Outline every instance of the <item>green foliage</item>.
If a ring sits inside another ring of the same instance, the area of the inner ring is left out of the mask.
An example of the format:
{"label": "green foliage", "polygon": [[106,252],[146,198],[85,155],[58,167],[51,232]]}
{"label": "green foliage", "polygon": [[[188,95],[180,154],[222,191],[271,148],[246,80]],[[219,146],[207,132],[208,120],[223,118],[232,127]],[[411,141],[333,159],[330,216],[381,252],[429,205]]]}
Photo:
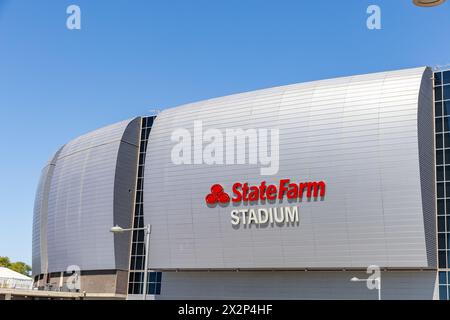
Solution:
{"label": "green foliage", "polygon": [[1,257],[0,255],[0,267],[6,267],[8,268],[11,263],[9,258],[7,257]]}
{"label": "green foliage", "polygon": [[0,267],[5,267],[22,274],[28,276],[30,276],[29,275],[31,271],[31,267],[25,263],[23,262],[11,262],[9,258],[7,257],[1,257],[0,255]]}

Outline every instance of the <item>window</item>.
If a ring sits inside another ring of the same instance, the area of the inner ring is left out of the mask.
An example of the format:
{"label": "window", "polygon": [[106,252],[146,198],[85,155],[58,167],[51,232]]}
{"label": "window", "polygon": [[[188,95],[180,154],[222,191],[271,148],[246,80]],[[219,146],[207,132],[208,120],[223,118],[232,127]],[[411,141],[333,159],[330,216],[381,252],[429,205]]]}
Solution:
{"label": "window", "polygon": [[440,150],[436,152],[436,161],[437,165],[442,165],[443,163],[443,152],[444,151]]}
{"label": "window", "polygon": [[446,253],[447,252],[440,250],[438,255],[439,257],[439,268],[446,268]]}
{"label": "window", "polygon": [[442,73],[440,72],[436,72],[434,75],[434,84],[435,86],[439,86],[442,85]]}
{"label": "window", "polygon": [[436,87],[438,85],[442,85],[442,73],[440,72],[436,72],[434,75],[435,83]]}
{"label": "window", "polygon": [[444,183],[438,183],[437,186],[437,197],[440,198],[445,198],[445,196]]}
{"label": "window", "polygon": [[443,73],[443,84],[450,84],[450,71],[447,71]]}
{"label": "window", "polygon": [[442,99],[442,87],[435,87],[435,101],[441,101]]}
{"label": "window", "polygon": [[435,105],[435,116],[438,117],[442,116],[443,114],[443,109],[442,111],[443,106],[442,102],[436,102]]}
{"label": "window", "polygon": [[450,98],[450,85],[447,85],[443,87],[443,99],[445,100],[449,100]]}
{"label": "window", "polygon": [[450,101],[444,101],[443,104],[444,111],[444,115],[450,115]]}
{"label": "window", "polygon": [[444,134],[444,136],[445,144],[444,144],[446,148],[450,148],[450,133],[448,133]]}
{"label": "window", "polygon": [[439,216],[438,219],[438,232],[445,232],[445,217],[443,216]]}
{"label": "window", "polygon": [[435,127],[436,133],[439,133],[443,131],[443,129],[442,118],[436,118],[435,121]]}
{"label": "window", "polygon": [[440,166],[438,166],[436,171],[437,175],[437,181],[444,181],[444,167]]}
{"label": "window", "polygon": [[160,272],[150,272],[149,277],[149,283],[148,290],[148,294],[155,295],[160,295],[161,291],[162,273]]}
{"label": "window", "polygon": [[436,137],[436,148],[438,149],[442,149],[443,147],[443,139],[442,134],[437,134]]}
{"label": "window", "polygon": [[445,286],[439,286],[439,294],[440,300],[447,300],[447,287]]}
{"label": "window", "polygon": [[438,215],[445,215],[445,204],[444,200],[438,200],[437,205],[437,207]]}

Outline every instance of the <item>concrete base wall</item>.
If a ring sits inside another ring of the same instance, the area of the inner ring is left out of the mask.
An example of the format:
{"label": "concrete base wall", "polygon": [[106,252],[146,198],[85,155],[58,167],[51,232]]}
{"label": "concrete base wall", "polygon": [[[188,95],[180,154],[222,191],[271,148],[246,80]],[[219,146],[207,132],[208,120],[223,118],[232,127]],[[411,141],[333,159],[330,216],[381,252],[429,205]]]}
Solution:
{"label": "concrete base wall", "polygon": [[[81,292],[96,294],[127,295],[128,277],[128,271],[116,270],[115,271],[99,272],[92,271],[86,274],[82,272],[81,276],[79,277],[80,291]],[[47,285],[51,285],[52,289],[58,291],[61,285],[64,287],[71,282],[71,276],[63,276],[61,280],[61,274],[56,274],[45,275],[43,279],[35,282],[35,287],[42,287]]]}
{"label": "concrete base wall", "polygon": [[[149,298],[159,300],[171,299],[180,300],[191,299],[195,300],[216,299],[362,299],[378,299],[378,290],[368,290],[366,282],[350,282],[352,276],[364,279],[369,276],[364,272],[336,271],[294,271],[250,272],[240,271],[242,272],[163,272],[161,295]],[[382,299],[421,300],[438,299],[437,278],[437,271],[387,271],[381,273],[382,285]]]}

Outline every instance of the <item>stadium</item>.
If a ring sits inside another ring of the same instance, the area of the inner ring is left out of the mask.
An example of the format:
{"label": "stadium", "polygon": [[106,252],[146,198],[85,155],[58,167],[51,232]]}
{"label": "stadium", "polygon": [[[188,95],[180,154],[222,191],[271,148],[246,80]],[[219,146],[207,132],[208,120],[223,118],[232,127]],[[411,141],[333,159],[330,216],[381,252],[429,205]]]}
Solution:
{"label": "stadium", "polygon": [[[350,281],[353,277],[366,278],[369,265],[380,267],[383,299],[445,299],[449,298],[450,230],[450,187],[446,164],[450,162],[446,151],[450,145],[450,71],[435,71],[427,67],[416,68],[316,81],[266,89],[202,101],[164,110],[156,116],[137,117],[90,132],[67,143],[53,154],[43,169],[36,196],[33,226],[33,274],[35,287],[53,290],[72,290],[69,284],[76,274],[79,285],[75,290],[103,294],[105,298],[140,299],[146,286],[149,299],[377,299],[377,290],[369,290],[365,284]],[[109,232],[114,225],[135,231],[116,234]],[[151,225],[150,243],[146,245],[144,228]],[[146,270],[150,274],[144,287]]]}

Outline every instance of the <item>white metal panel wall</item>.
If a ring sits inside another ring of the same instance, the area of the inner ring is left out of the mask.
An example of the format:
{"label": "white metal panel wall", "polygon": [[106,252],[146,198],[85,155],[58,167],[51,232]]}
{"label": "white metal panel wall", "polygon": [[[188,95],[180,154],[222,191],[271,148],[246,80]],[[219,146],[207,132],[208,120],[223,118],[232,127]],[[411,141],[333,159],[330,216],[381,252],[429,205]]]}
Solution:
{"label": "white metal panel wall", "polygon": [[48,198],[48,218],[47,229],[48,251],[48,272],[61,272],[73,265],[79,266],[83,270],[102,270],[127,268],[129,251],[129,235],[121,235],[114,237],[108,230],[116,223],[121,223],[123,227],[129,227],[131,222],[133,192],[135,185],[139,132],[139,117],[131,121],[126,121],[97,130],[74,140],[64,146],[57,158]]}
{"label": "white metal panel wall", "polygon": [[47,272],[48,267],[47,236],[48,203],[49,192],[56,162],[58,156],[60,151],[58,151],[50,160],[46,166],[42,170],[36,194],[34,206],[33,225],[32,248],[32,275],[38,275]]}
{"label": "white metal panel wall", "polygon": [[[372,264],[388,267],[433,267],[436,263],[426,253],[435,250],[435,244],[426,241],[424,214],[431,215],[435,213],[423,210],[421,184],[432,185],[434,177],[429,174],[433,164],[429,161],[423,164],[424,175],[420,176],[418,125],[419,94],[431,95],[431,87],[423,84],[432,80],[424,78],[425,68],[412,69],[312,82],[246,93],[195,103],[164,111],[156,119],[151,134],[147,153],[145,179],[145,222],[153,225],[150,255],[150,267],[158,269],[235,268],[320,268],[365,267]],[[280,128],[280,170],[276,176],[262,177],[258,165],[174,165],[171,160],[171,151],[174,144],[170,139],[173,131],[179,128],[185,128],[193,132],[194,120],[202,120],[204,129],[255,128]],[[207,208],[204,200],[212,184],[221,183],[229,192],[236,181],[258,184],[265,179],[269,183],[276,183],[285,178],[298,182],[324,180],[328,185],[325,200],[299,203],[301,221],[299,227],[233,228],[230,223],[230,207]],[[433,134],[431,126],[423,129],[426,135]],[[428,113],[422,113],[427,117],[433,117]],[[431,104],[420,107],[432,108]]]}
{"label": "white metal panel wall", "polygon": [[[365,282],[353,282],[349,281],[352,277],[367,278],[367,274],[363,272],[321,271],[278,271],[242,272],[165,272],[162,276],[161,296],[154,296],[158,300],[203,300],[220,299],[243,300],[248,299],[252,300],[277,299],[352,300],[378,300],[378,290],[369,290]],[[382,272],[382,300],[388,300],[392,299],[399,300],[428,300],[437,299],[437,276],[435,271],[398,271],[398,272]]]}

